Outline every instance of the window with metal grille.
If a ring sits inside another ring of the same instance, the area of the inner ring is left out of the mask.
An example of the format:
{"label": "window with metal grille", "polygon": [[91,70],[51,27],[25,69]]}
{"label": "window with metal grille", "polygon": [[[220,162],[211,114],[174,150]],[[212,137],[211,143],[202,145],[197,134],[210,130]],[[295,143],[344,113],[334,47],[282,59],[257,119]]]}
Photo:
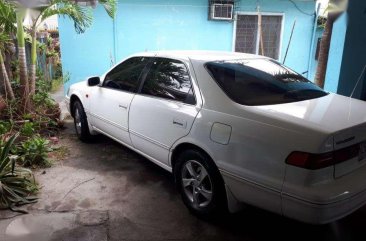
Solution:
{"label": "window with metal grille", "polygon": [[262,15],[260,22],[258,16],[259,15],[238,15],[236,25],[235,50],[237,52],[249,53],[254,54],[258,54],[270,57],[275,59],[279,58],[280,51],[280,47],[282,24],[282,16]]}

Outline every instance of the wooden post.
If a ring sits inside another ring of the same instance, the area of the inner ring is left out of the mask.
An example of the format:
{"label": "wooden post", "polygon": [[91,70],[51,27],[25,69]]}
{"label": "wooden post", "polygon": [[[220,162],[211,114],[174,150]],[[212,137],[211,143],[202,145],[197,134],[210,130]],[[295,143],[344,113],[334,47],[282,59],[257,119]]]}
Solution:
{"label": "wooden post", "polygon": [[263,36],[262,25],[262,15],[260,11],[260,7],[258,4],[257,8],[258,16],[258,25],[259,37],[260,45],[260,49],[259,53],[264,56],[265,55],[264,48]]}

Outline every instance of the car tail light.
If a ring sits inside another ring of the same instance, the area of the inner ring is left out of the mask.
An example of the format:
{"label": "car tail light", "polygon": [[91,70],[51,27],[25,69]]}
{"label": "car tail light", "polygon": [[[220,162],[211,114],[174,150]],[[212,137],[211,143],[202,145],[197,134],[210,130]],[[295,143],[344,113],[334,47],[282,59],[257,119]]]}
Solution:
{"label": "car tail light", "polygon": [[297,151],[293,152],[287,157],[286,162],[287,164],[307,169],[314,170],[323,168],[337,164],[348,160],[358,156],[360,148],[360,143],[352,146],[331,152],[319,154],[315,154],[303,152],[299,152]]}

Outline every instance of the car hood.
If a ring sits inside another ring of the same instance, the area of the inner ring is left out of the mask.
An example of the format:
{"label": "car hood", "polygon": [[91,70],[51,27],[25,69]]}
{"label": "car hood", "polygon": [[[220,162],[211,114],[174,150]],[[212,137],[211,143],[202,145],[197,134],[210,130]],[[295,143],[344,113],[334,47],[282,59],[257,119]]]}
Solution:
{"label": "car hood", "polygon": [[366,123],[366,102],[351,98],[331,93],[323,97],[309,100],[283,104],[260,106],[253,107],[254,110],[272,118],[279,119],[286,123],[292,123],[297,125],[304,126],[314,129],[321,130],[325,132],[332,133]]}

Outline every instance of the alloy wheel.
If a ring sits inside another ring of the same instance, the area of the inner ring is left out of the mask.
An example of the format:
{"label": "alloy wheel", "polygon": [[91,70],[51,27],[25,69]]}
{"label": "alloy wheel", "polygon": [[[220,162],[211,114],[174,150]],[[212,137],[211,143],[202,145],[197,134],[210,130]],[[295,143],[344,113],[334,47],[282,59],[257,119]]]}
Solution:
{"label": "alloy wheel", "polygon": [[79,135],[81,134],[81,130],[82,126],[80,113],[78,108],[75,108],[75,112],[74,116],[75,126],[77,134]]}
{"label": "alloy wheel", "polygon": [[213,187],[211,179],[205,167],[200,163],[194,160],[188,160],[184,165],[182,169],[182,187],[186,196],[187,196],[189,200],[195,208],[203,208],[207,207],[210,203],[212,199],[213,191]]}

